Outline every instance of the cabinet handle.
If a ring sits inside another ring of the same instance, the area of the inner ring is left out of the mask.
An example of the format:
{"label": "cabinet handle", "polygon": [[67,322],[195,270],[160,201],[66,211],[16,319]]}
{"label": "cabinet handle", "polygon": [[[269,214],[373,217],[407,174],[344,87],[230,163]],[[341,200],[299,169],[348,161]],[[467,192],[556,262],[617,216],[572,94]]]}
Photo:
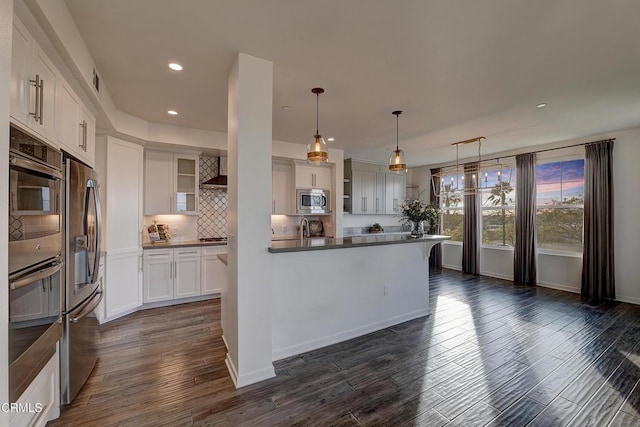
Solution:
{"label": "cabinet handle", "polygon": [[170,265],[170,278],[173,278],[173,262],[171,262]]}
{"label": "cabinet handle", "polygon": [[35,80],[29,79],[29,83],[34,85],[35,89],[35,106],[34,111],[33,113],[29,113],[29,115],[33,116],[35,121],[39,123],[38,111],[39,113],[40,98],[41,92],[39,91],[40,85],[40,79],[39,74],[36,74],[35,79]]}
{"label": "cabinet handle", "polygon": [[171,195],[170,197],[170,207],[169,212],[173,212],[173,199],[172,201],[173,197]]}
{"label": "cabinet handle", "polygon": [[47,291],[46,286],[45,279],[43,279],[42,282],[42,291],[45,292]]}
{"label": "cabinet handle", "polygon": [[174,278],[177,278],[177,261],[174,261]]}
{"label": "cabinet handle", "polygon": [[49,283],[49,291],[52,292],[53,292],[52,286],[52,282],[51,278],[48,279]]}
{"label": "cabinet handle", "polygon": [[379,210],[379,198],[376,197],[376,207],[375,209],[377,213]]}
{"label": "cabinet handle", "polygon": [[191,254],[195,254],[198,252],[196,251],[190,251],[188,252],[178,252],[179,255]]}
{"label": "cabinet handle", "polygon": [[40,125],[43,125],[43,107],[44,101],[43,103],[44,85],[44,81],[42,78],[40,81],[40,88],[39,86],[40,94],[39,114],[39,119]]}
{"label": "cabinet handle", "polygon": [[272,200],[272,213],[275,213],[276,209],[275,208],[275,200]]}
{"label": "cabinet handle", "polygon": [[361,204],[361,208],[364,213],[365,210],[365,199],[366,198],[362,197]]}
{"label": "cabinet handle", "polygon": [[87,152],[87,122],[83,120],[82,124],[80,125],[82,128],[82,143],[80,147],[81,147],[84,152]]}

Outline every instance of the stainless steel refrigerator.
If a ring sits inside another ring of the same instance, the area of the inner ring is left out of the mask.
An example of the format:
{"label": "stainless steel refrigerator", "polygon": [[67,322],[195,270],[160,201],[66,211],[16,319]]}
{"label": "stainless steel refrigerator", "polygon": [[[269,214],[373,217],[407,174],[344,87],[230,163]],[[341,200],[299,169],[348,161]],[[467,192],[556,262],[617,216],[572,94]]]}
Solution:
{"label": "stainless steel refrigerator", "polygon": [[97,347],[99,336],[99,326],[93,312],[102,299],[102,290],[99,279],[99,273],[101,238],[101,218],[98,179],[97,173],[91,168],[71,158],[65,158],[65,238],[65,293],[63,297],[63,335],[61,343],[61,398],[63,404],[68,404],[75,398],[91,373],[97,361]]}

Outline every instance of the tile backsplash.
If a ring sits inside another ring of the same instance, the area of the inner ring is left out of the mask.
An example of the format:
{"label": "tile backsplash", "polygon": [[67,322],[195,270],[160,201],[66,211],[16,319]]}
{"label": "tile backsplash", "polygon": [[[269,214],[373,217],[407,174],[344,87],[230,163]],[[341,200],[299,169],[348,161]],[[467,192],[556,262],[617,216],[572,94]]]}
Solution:
{"label": "tile backsplash", "polygon": [[[228,200],[226,189],[214,188],[200,188],[199,211],[197,222],[197,233],[198,237],[226,237],[227,233],[227,221],[226,223]],[[216,157],[204,156],[200,156],[199,161],[200,184],[218,175],[218,163]]]}

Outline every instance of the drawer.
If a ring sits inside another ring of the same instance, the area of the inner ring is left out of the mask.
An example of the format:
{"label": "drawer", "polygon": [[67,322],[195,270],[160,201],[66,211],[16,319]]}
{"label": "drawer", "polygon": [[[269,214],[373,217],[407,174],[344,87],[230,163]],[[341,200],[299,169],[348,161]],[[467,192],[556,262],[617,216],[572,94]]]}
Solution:
{"label": "drawer", "polygon": [[166,260],[172,260],[173,256],[173,249],[153,249],[151,250],[144,250],[144,256],[143,254],[145,260],[155,260],[159,261]]}
{"label": "drawer", "polygon": [[210,255],[214,255],[227,253],[227,247],[225,246],[207,246],[202,248],[202,254],[203,256]]}
{"label": "drawer", "polygon": [[185,248],[175,248],[174,251],[174,255],[176,259],[182,258],[186,258],[199,257],[200,255],[200,248],[196,247],[187,247]]}

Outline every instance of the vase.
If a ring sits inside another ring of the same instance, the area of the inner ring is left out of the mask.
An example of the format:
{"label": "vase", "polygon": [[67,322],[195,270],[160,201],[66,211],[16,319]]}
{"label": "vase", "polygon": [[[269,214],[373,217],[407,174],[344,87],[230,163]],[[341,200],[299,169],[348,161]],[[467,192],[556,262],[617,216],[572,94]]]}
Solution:
{"label": "vase", "polygon": [[424,234],[424,222],[422,221],[411,221],[411,237],[416,237],[414,238],[422,237]]}

